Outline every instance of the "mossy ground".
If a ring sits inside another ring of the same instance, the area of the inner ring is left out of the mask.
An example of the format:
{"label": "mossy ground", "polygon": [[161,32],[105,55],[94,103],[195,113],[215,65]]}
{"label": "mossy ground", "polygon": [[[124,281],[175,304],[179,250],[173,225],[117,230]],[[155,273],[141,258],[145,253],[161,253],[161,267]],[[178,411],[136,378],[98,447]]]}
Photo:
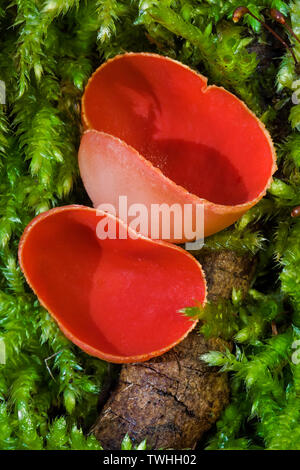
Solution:
{"label": "mossy ground", "polygon": [[[96,416],[98,395],[104,380],[111,371],[107,364],[86,355],[64,338],[25,283],[17,262],[17,245],[24,227],[35,215],[52,207],[72,202],[87,203],[79,177],[76,156],[80,132],[80,98],[89,75],[105,59],[126,51],[152,51],[178,59],[208,76],[209,82],[221,85],[238,95],[267,125],[278,151],[279,169],[267,196],[234,226],[208,239],[207,249],[224,249],[255,253],[258,261],[254,282],[248,297],[242,302],[238,292],[233,292],[232,301],[217,306],[212,304],[203,312],[191,312],[206,320],[202,332],[208,335],[220,334],[235,341],[234,352],[208,354],[206,360],[231,372],[232,400],[210,436],[208,448],[219,449],[265,448],[270,449],[300,449],[300,369],[296,354],[300,331],[300,219],[290,217],[291,210],[300,203],[300,105],[292,97],[298,78],[291,56],[250,16],[236,26],[231,19],[233,11],[241,2],[234,0],[81,0],[0,0],[0,79],[6,83],[6,104],[0,105],[0,338],[1,352],[5,351],[5,364],[0,365],[0,449],[78,449],[101,448],[95,439],[84,435]],[[244,2],[254,14],[264,15],[269,23],[267,8],[277,8],[288,17],[296,33],[300,35],[300,1],[253,0]],[[293,43],[296,56],[300,60],[300,44],[275,24],[276,31]],[[131,447],[127,438],[122,448]]]}

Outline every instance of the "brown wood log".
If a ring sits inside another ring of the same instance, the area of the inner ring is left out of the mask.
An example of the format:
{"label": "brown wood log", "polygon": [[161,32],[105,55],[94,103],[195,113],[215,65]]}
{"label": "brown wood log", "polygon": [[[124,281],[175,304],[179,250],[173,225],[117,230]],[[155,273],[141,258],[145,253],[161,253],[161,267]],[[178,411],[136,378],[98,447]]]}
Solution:
{"label": "brown wood log", "polygon": [[[202,336],[193,331],[187,338],[170,351],[161,356],[143,363],[129,364],[122,367],[118,383],[102,410],[92,430],[104,449],[114,450],[119,449],[126,432],[136,444],[147,438],[147,444],[151,449],[168,448],[179,449],[194,448],[198,441],[219,417],[223,409],[229,402],[229,388],[226,374],[219,372],[217,368],[210,367],[200,360],[200,355],[211,350],[223,350],[227,345],[223,340],[215,338],[207,340]],[[199,257],[207,277],[209,300],[216,300],[221,297],[229,298],[234,287],[246,294],[254,269],[254,260],[246,256],[239,256],[229,251],[209,252],[203,250]]]}

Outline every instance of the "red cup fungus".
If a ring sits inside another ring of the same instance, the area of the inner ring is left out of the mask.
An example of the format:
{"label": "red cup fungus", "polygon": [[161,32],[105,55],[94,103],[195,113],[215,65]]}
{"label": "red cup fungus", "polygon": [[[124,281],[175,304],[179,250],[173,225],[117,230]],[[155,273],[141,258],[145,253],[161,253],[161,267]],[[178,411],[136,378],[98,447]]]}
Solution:
{"label": "red cup fungus", "polygon": [[[89,207],[72,205],[53,209],[36,217],[26,228],[19,245],[19,262],[26,279],[41,303],[57,322],[63,333],[74,343],[89,354],[116,363],[141,362],[163,353],[178,344],[194,327],[197,322],[183,315],[179,310],[192,305],[205,303],[206,293],[206,281],[200,265],[190,254],[179,247],[162,241],[154,241],[134,232],[113,216]],[[97,235],[98,223],[109,223],[115,226],[117,238],[101,240]],[[118,239],[120,229],[129,233],[126,239]]]}
{"label": "red cup fungus", "polygon": [[[82,118],[86,131],[82,138],[79,153],[79,166],[82,179],[95,208],[73,205],[53,209],[36,217],[26,228],[19,245],[19,262],[26,279],[41,303],[50,313],[68,338],[89,354],[111,362],[122,363],[143,361],[162,354],[177,344],[195,327],[196,321],[184,316],[179,310],[195,305],[204,305],[206,297],[206,281],[200,265],[187,251],[167,242],[186,242],[200,235],[196,230],[193,237],[187,237],[185,229],[188,223],[195,229],[196,206],[204,204],[204,235],[210,235],[230,225],[263,197],[275,171],[275,154],[271,139],[263,125],[242,101],[224,89],[216,86],[207,86],[207,79],[186,66],[168,58],[149,53],[128,53],[106,62],[90,78],[82,100]],[[152,204],[170,206],[176,205],[184,209],[187,204],[192,208],[189,217],[178,220],[183,229],[181,238],[175,237],[176,221],[170,222],[171,233],[166,240],[159,225],[157,237],[148,237],[152,232],[151,208]],[[118,218],[118,198],[126,196],[128,205],[142,204],[150,215],[147,229],[138,233],[130,226],[131,214],[124,222]],[[96,209],[102,203],[115,208],[115,215]],[[108,238],[99,232],[99,226],[113,228]]]}
{"label": "red cup fungus", "polygon": [[[212,85],[207,87],[207,79],[181,63],[166,57],[147,53],[126,53],[110,60],[99,67],[90,78],[82,99],[82,120],[87,132],[83,135],[79,152],[79,164],[81,176],[86,189],[95,207],[103,203],[112,204],[116,209],[115,215],[120,216],[118,209],[118,196],[126,196],[129,204],[143,204],[151,215],[151,204],[178,204],[183,208],[188,203],[192,208],[190,220],[183,220],[182,238],[174,238],[174,229],[167,241],[178,243],[192,240],[186,236],[185,224],[195,227],[196,204],[204,204],[204,235],[208,236],[219,231],[232,224],[263,197],[271,182],[272,176],[276,168],[274,148],[270,136],[262,123],[241,100],[223,88]],[[150,216],[149,223],[145,235],[150,237],[152,232]],[[158,239],[162,232],[160,226]],[[192,237],[197,239],[198,232]],[[128,217],[127,224],[133,218]]]}

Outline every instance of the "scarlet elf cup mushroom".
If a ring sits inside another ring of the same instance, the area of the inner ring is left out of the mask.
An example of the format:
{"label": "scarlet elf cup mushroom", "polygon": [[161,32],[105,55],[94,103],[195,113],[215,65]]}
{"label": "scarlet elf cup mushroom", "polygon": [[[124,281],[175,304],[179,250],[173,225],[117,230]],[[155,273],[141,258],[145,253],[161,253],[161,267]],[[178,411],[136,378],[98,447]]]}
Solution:
{"label": "scarlet elf cup mushroom", "polygon": [[[127,196],[128,206],[139,203],[147,207],[149,218],[146,235],[151,236],[151,204],[166,204],[170,207],[174,204],[193,206],[190,219],[180,221],[183,227],[181,239],[171,235],[168,241],[179,243],[190,240],[185,237],[185,223],[195,227],[196,205],[204,204],[204,235],[208,236],[229,226],[262,198],[271,182],[272,175],[276,169],[274,148],[270,136],[262,123],[237,97],[220,87],[207,85],[207,79],[179,62],[159,55],[144,53],[129,53],[113,58],[98,68],[88,82],[82,101],[82,119],[87,132],[83,135],[79,151],[79,164],[81,176],[87,191],[95,207],[106,202],[116,209],[115,213],[118,217],[118,197]],[[132,219],[128,213],[127,222]],[[160,226],[158,233],[163,233]]]}
{"label": "scarlet elf cup mushroom", "polygon": [[[117,57],[100,67],[90,79],[82,100],[82,120],[87,129],[82,138],[79,153],[79,166],[84,185],[95,206],[108,204],[118,210],[117,197],[126,196],[129,204],[142,204],[151,212],[151,204],[192,205],[191,220],[182,219],[181,224],[194,223],[197,205],[204,204],[205,236],[214,233],[231,224],[263,197],[275,170],[275,154],[271,139],[263,125],[240,100],[222,88],[207,85],[207,79],[178,62],[158,55],[132,53]],[[183,236],[179,239],[154,240],[146,236],[151,230],[151,219],[146,233],[137,233],[116,216],[94,208],[73,205],[53,209],[36,217],[26,228],[19,245],[19,260],[23,273],[42,304],[51,314],[67,337],[89,354],[113,362],[121,363],[143,361],[166,352],[183,339],[197,323],[180,314],[179,310],[198,303],[204,305],[206,297],[206,283],[200,264],[188,252],[168,242],[188,240]],[[102,223],[115,226],[114,237],[100,237],[97,228]]]}
{"label": "scarlet elf cup mushroom", "polygon": [[[175,245],[160,241],[154,241],[134,233],[120,221],[112,216],[89,207],[72,205],[56,208],[37,216],[27,227],[20,242],[19,251],[19,261],[27,281],[38,297],[40,302],[49,312],[57,322],[60,328],[67,337],[89,354],[115,363],[141,362],[164,353],[183,339],[197,324],[181,314],[179,309],[193,305],[197,302],[204,304],[206,296],[206,287],[205,278],[200,265],[190,254]],[[112,220],[116,225],[117,238],[101,240],[97,237],[97,226],[103,218]],[[124,228],[129,231],[127,239],[118,239],[118,232]]]}

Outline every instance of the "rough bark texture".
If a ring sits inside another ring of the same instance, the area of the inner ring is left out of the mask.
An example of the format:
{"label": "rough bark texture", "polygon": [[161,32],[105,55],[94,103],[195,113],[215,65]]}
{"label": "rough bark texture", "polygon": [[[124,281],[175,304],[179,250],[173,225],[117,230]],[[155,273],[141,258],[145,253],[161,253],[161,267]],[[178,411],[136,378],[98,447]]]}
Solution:
{"label": "rough bark texture", "polygon": [[[222,410],[229,400],[229,388],[226,374],[222,374],[215,368],[209,367],[199,359],[200,355],[211,350],[222,350],[227,344],[219,339],[207,340],[193,331],[187,338],[170,351],[159,357],[143,363],[129,364],[122,367],[118,384],[108,400],[92,430],[104,449],[119,449],[124,436],[127,432],[134,442],[140,443],[146,437],[148,446],[153,449],[166,448],[182,449],[187,448],[194,448],[200,438],[218,418]],[[220,297],[229,298],[234,287],[246,293],[254,270],[253,259],[230,252],[204,252],[198,257],[205,271],[208,285],[209,300],[215,300]]]}
{"label": "rough bark texture", "polygon": [[230,251],[210,251],[203,249],[197,257],[205,272],[208,290],[208,300],[215,301],[219,298],[230,298],[232,294],[232,289],[241,290],[244,295],[246,294],[255,271],[256,261],[254,257],[246,256],[242,256]]}

